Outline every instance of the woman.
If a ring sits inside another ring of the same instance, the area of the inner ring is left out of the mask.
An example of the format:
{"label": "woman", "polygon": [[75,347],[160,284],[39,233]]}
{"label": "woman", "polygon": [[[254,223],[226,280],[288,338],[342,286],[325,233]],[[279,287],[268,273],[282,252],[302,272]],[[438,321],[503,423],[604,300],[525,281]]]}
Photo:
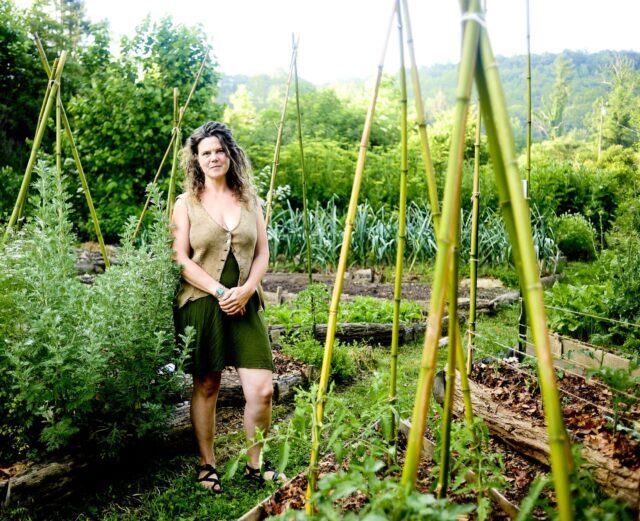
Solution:
{"label": "woman", "polygon": [[250,183],[250,166],[245,152],[237,145],[227,125],[209,121],[192,133],[184,148],[186,168],[186,192],[177,198],[172,215],[175,260],[182,268],[182,284],[176,299],[175,318],[177,334],[184,334],[186,326],[193,326],[196,331],[190,366],[194,384],[191,406],[191,416],[200,453],[200,464],[197,470],[197,482],[214,493],[221,493],[223,489],[215,466],[214,441],[216,405],[222,370],[225,366],[236,366],[246,402],[244,413],[245,432],[250,444],[244,476],[259,483],[278,479],[278,474],[268,461],[260,470],[260,445],[252,441],[258,428],[266,434],[271,421],[272,375],[273,365],[268,335],[262,316],[258,286],[267,268],[269,255],[265,223],[261,209]]}

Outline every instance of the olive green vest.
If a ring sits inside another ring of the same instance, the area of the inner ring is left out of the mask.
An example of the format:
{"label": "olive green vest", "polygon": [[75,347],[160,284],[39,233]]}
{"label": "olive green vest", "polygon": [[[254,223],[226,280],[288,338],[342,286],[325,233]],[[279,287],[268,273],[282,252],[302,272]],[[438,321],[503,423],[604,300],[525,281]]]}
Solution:
{"label": "olive green vest", "polygon": [[[245,283],[251,270],[257,237],[256,216],[256,203],[254,197],[248,202],[241,203],[241,213],[238,225],[232,230],[228,230],[214,220],[196,197],[184,194],[179,197],[183,198],[186,204],[190,225],[189,239],[191,248],[190,258],[218,282],[230,250],[238,263],[240,273],[238,282],[238,286]],[[181,308],[186,302],[210,295],[210,294],[191,285],[183,279],[176,300],[176,305]]]}

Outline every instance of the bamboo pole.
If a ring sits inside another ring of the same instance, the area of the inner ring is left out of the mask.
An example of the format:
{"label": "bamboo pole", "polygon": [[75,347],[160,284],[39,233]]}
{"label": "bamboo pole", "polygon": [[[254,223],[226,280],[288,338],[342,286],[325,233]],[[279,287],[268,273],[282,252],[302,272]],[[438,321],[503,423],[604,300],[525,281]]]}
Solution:
{"label": "bamboo pole", "polygon": [[[204,56],[189,93],[184,105],[180,110],[178,122],[175,128],[180,128],[185,114],[192,97],[195,92],[198,83],[209,55],[209,51],[207,51]],[[172,135],[163,157],[154,177],[152,184],[155,185],[159,177],[165,162],[176,140],[178,139],[177,132],[172,131]],[[147,197],[136,227],[132,236],[132,241],[134,241],[140,229],[151,199],[151,193],[149,193]]]}
{"label": "bamboo pole", "polygon": [[[93,201],[80,159],[78,151],[74,141],[67,115],[61,100],[60,101],[60,114],[62,123],[69,140],[73,158],[75,163],[92,219],[94,225],[94,229],[101,251],[106,268],[110,268],[110,263],[94,206]],[[53,73],[49,65],[41,43],[36,34],[36,43],[43,67],[50,78]]]}
{"label": "bamboo pole", "polygon": [[412,82],[419,133],[421,144],[421,150],[425,171],[428,193],[433,221],[436,234],[439,227],[441,213],[437,189],[437,185],[430,150],[427,133],[427,123],[421,91],[419,76],[414,50],[410,18],[407,0],[402,0],[405,15],[406,25],[407,45],[410,57]]}
{"label": "bamboo pole", "polygon": [[180,138],[180,129],[178,125],[179,118],[178,93],[178,88],[174,88],[173,93],[173,119],[174,125],[173,132],[177,134],[173,142],[173,155],[171,173],[167,198],[167,214],[170,219],[171,217],[175,195],[176,181],[176,177],[178,162],[178,158],[181,139]]}
{"label": "bamboo pole", "polygon": [[[299,146],[300,152],[300,157],[302,184],[303,212],[306,246],[307,264],[308,282],[309,286],[313,285],[312,274],[311,243],[309,212],[308,207],[307,184],[306,170],[305,166],[300,104],[298,75],[297,66],[297,53],[294,60],[295,90]],[[311,294],[311,303],[313,331],[315,334],[316,324],[315,301],[313,294]],[[293,40],[294,49],[297,48],[297,42]]]}
{"label": "bamboo pole", "polygon": [[527,74],[526,78],[527,84],[527,133],[526,156],[526,177],[527,185],[530,185],[531,177],[531,156],[532,134],[532,76],[530,34],[530,11],[529,0],[526,0],[526,29],[527,51]]}
{"label": "bamboo pole", "polygon": [[408,133],[407,110],[407,91],[403,41],[403,29],[402,12],[400,8],[400,1],[398,0],[396,7],[398,23],[400,58],[400,68],[399,72],[401,96],[400,102],[401,108],[401,149],[398,230],[395,270],[395,277],[392,331],[389,398],[391,403],[395,403],[397,382],[397,367],[399,336],[400,310],[402,291],[402,283],[403,265],[406,236],[407,175],[408,171]]}
{"label": "bamboo pole", "polygon": [[448,353],[446,375],[446,386],[443,413],[441,423],[441,447],[440,466],[436,492],[437,498],[444,498],[447,494],[449,476],[451,437],[451,424],[453,416],[453,408],[456,378],[457,350],[459,332],[458,323],[457,295],[458,291],[458,259],[459,225],[453,244],[450,264],[449,283],[449,298],[448,307],[450,319],[448,323]]}
{"label": "bamboo pole", "polygon": [[481,100],[487,135],[493,158],[497,184],[502,201],[501,206],[510,237],[523,290],[538,361],[539,380],[549,436],[552,470],[558,506],[559,519],[565,521],[574,519],[569,480],[569,471],[574,465],[561,411],[549,340],[542,290],[533,243],[528,204],[524,196],[517,167],[513,137],[503,92],[488,35],[484,30],[481,36],[480,63],[475,75]]}
{"label": "bamboo pole", "polygon": [[295,41],[293,46],[291,59],[288,77],[285,91],[285,95],[279,123],[273,160],[271,171],[270,185],[267,195],[265,214],[265,223],[268,228],[271,215],[273,197],[275,189],[275,183],[277,171],[279,164],[280,152],[285,119],[293,71],[296,60],[298,41]]}
{"label": "bamboo pole", "polygon": [[32,148],[16,203],[6,228],[4,237],[5,241],[22,214],[24,207],[33,169],[46,127],[46,123],[53,107],[60,84],[60,80],[67,56],[67,51],[62,51],[58,60],[57,66],[50,78],[51,87],[48,91],[46,102],[39,125],[36,131]]}
{"label": "bamboo pole", "polygon": [[317,400],[314,412],[314,420],[312,428],[311,451],[308,475],[308,484],[306,496],[306,510],[308,514],[312,514],[314,509],[311,496],[316,487],[320,436],[320,427],[322,423],[334,341],[337,324],[337,316],[339,303],[342,292],[353,225],[357,209],[358,197],[363,175],[366,155],[383,69],[384,60],[396,9],[396,1],[394,0],[393,7],[387,30],[382,53],[378,68],[376,79],[362,134],[350,200],[346,220],[338,266],[332,296],[329,313],[323,360],[318,387]]}
{"label": "bamboo pole", "polygon": [[[480,27],[477,19],[470,18],[466,22],[464,28],[462,51],[456,95],[456,105],[444,197],[442,218],[438,230],[438,245],[428,319],[415,402],[402,477],[402,483],[411,489],[415,486],[420,454],[431,398],[441,326],[447,295],[446,289],[450,283],[450,268],[459,220],[461,180],[467,113],[476,62]],[[479,7],[478,0],[472,0],[470,10],[471,14],[479,15]]]}
{"label": "bamboo pole", "polygon": [[480,145],[481,131],[481,109],[479,101],[477,107],[476,127],[474,146],[474,158],[472,198],[472,214],[470,256],[469,264],[470,268],[470,303],[468,324],[467,371],[470,374],[473,362],[473,352],[475,340],[476,326],[477,286],[478,260],[478,242],[479,220],[479,197],[480,199],[479,182]]}

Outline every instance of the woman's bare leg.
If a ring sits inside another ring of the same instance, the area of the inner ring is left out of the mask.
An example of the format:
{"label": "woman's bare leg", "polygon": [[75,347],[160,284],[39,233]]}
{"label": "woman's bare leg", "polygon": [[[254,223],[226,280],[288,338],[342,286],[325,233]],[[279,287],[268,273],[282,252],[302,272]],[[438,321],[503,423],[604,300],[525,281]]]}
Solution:
{"label": "woman's bare leg", "polygon": [[[251,444],[255,439],[256,429],[260,429],[265,437],[269,429],[271,421],[273,385],[272,380],[272,371],[268,369],[259,369],[237,368],[246,402],[244,414],[244,424],[246,437]],[[257,469],[260,465],[260,453],[262,448],[261,444],[255,444],[248,451],[249,466]],[[264,477],[269,480],[269,475]]]}
{"label": "woman's bare leg", "polygon": [[[214,440],[216,411],[216,405],[221,378],[221,372],[214,372],[201,377],[194,377],[193,382],[193,390],[191,404],[191,418],[197,440],[200,456],[200,463],[215,466]],[[212,483],[206,481],[201,483],[207,488],[211,488]],[[200,473],[200,477],[206,474],[206,470]]]}

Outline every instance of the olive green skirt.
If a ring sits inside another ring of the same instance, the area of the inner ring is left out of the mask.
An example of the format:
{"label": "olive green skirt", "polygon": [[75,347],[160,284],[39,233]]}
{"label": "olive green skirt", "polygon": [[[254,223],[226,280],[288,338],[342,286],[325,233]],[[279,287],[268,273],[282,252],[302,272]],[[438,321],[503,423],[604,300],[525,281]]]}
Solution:
{"label": "olive green skirt", "polygon": [[[257,293],[247,302],[245,315],[235,317],[230,317],[220,309],[217,299],[211,295],[187,302],[182,308],[174,308],[174,317],[177,335],[183,334],[187,326],[194,326],[196,333],[191,348],[191,355],[187,362],[186,370],[196,376],[202,376],[215,371],[220,371],[227,366],[243,368],[258,368],[274,370],[273,361],[267,330]],[[239,269],[236,259],[230,251],[220,279],[221,284],[229,288],[237,286],[239,275]]]}

